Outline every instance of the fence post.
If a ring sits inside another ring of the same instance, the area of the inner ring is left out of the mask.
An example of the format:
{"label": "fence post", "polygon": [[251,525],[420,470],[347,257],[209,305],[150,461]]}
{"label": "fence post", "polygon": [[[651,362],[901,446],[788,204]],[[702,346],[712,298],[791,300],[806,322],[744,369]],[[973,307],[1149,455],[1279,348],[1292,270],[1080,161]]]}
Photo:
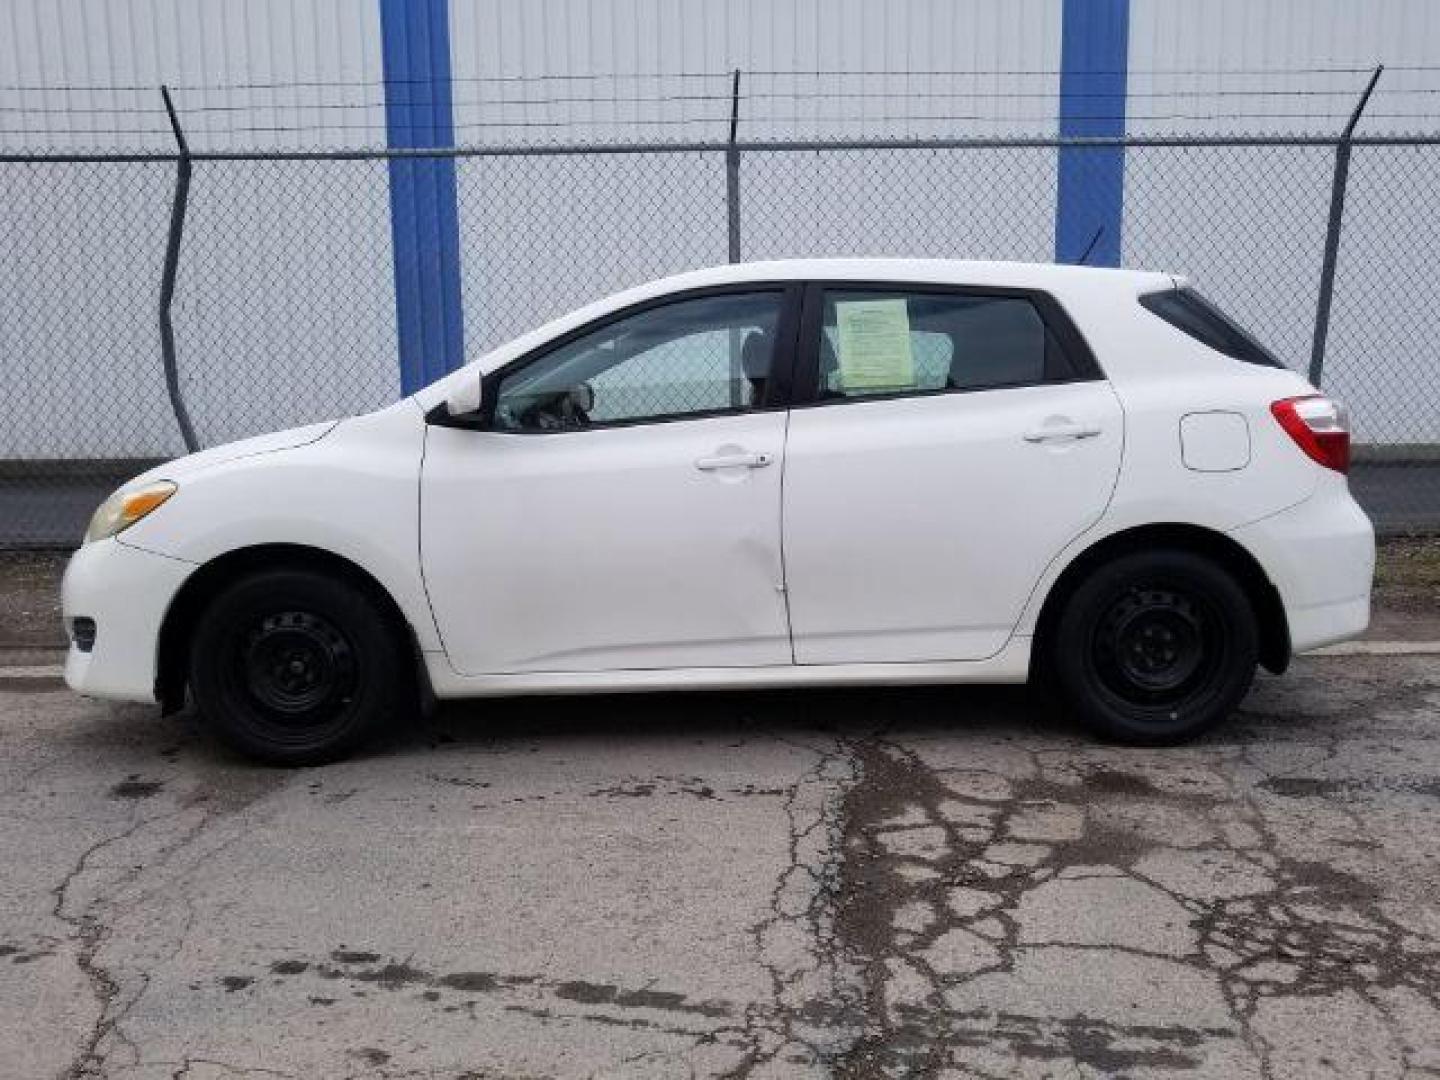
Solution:
{"label": "fence post", "polygon": [[159,325],[163,365],[169,399],[183,440],[188,452],[195,452],[199,447],[183,398],[179,382],[171,311],[178,267],[179,253],[187,207],[192,165],[190,151],[168,88],[162,85],[160,91],[178,148],[176,180],[161,284],[159,308]]}
{"label": "fence post", "polygon": [[1318,388],[1322,379],[1340,237],[1352,144],[1353,133],[1384,68],[1379,64],[1372,74],[1337,143],[1329,213],[1320,281],[1309,371],[1309,381]]}
{"label": "fence post", "polygon": [[740,180],[740,155],[737,142],[739,114],[740,68],[733,71],[729,133],[726,152],[726,182],[728,261],[733,264],[739,262],[741,257]]}

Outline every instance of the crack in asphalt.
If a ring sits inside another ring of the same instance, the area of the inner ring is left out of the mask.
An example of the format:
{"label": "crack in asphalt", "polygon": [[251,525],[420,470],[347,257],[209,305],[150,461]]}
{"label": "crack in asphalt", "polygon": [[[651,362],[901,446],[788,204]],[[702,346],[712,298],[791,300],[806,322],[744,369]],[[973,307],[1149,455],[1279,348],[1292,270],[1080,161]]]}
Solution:
{"label": "crack in asphalt", "polygon": [[[834,918],[842,884],[844,808],[847,791],[859,780],[857,760],[851,740],[835,736],[822,750],[791,740],[781,740],[817,756],[813,764],[785,790],[784,814],[787,825],[785,865],[770,889],[767,913],[750,927],[752,959],[763,968],[770,985],[770,1001],[748,1006],[736,1035],[745,1049],[743,1059],[722,1075],[728,1080],[743,1080],[760,1067],[785,1056],[823,1062],[834,1057],[854,1023],[860,993],[841,949]],[[793,931],[803,936],[799,948],[786,949],[785,936]]]}
{"label": "crack in asphalt", "polygon": [[[72,886],[89,868],[90,859],[106,848],[129,839],[143,828],[168,815],[138,818],[122,831],[97,841],[85,850],[62,880],[53,888],[54,904],[51,914],[54,918],[71,926],[77,947],[76,964],[87,979],[98,1007],[98,1014],[65,1075],[68,1079],[102,1074],[104,1057],[99,1051],[100,1044],[116,1027],[123,1013],[116,1015],[111,1010],[120,991],[119,980],[97,960],[98,953],[110,932],[108,925],[95,913],[95,900],[73,915],[67,911],[70,903],[69,892]],[[132,879],[138,871],[133,869],[129,874]]]}
{"label": "crack in asphalt", "polygon": [[[843,1050],[857,1024],[853,1009],[860,995],[847,969],[833,927],[833,914],[840,887],[841,819],[846,787],[855,781],[856,758],[849,740],[824,736],[814,745],[795,739],[778,740],[815,757],[811,766],[786,787],[758,789],[751,785],[729,790],[732,795],[781,795],[787,828],[785,865],[770,888],[766,914],[748,929],[753,960],[765,971],[771,999],[742,1005],[726,1000],[691,1001],[683,994],[650,986],[632,989],[574,979],[557,981],[536,975],[487,972],[434,973],[372,951],[336,949],[323,961],[291,958],[271,963],[272,975],[315,977],[376,986],[387,991],[424,987],[422,998],[447,1012],[464,1011],[473,1016],[478,995],[498,995],[501,1009],[547,1021],[562,1019],[660,1032],[688,1039],[688,1051],[723,1043],[740,1050],[740,1061],[722,1075],[741,1079],[773,1061],[831,1061]],[[698,777],[658,777],[645,781],[628,781],[591,792],[594,797],[633,797],[652,794],[652,786],[667,785],[671,794],[713,799],[715,791]],[[700,1021],[693,1028],[634,1014],[635,1010]],[[599,1006],[625,1011],[626,1015],[596,1011]],[[471,996],[456,1003],[453,992]],[[518,994],[529,1000],[504,1001]],[[717,1026],[703,1021],[726,1020]]]}
{"label": "crack in asphalt", "polygon": [[239,1065],[209,1057],[186,1055],[178,1063],[166,1062],[152,1062],[148,1064],[165,1067],[175,1064],[176,1068],[171,1074],[171,1080],[186,1080],[195,1066],[205,1066],[221,1069],[228,1076],[244,1077],[249,1076],[266,1076],[286,1078],[293,1080],[296,1074],[258,1066]]}
{"label": "crack in asphalt", "polygon": [[[258,792],[232,792],[214,801],[204,784],[173,808],[150,815],[136,815],[124,828],[89,845],[50,892],[54,900],[50,916],[70,927],[76,963],[89,985],[98,1011],[63,1076],[68,1080],[104,1076],[112,1051],[105,1046],[111,1040],[127,1051],[133,1065],[140,1065],[143,1056],[139,1048],[125,1033],[121,1025],[148,991],[152,976],[147,970],[132,973],[139,986],[122,998],[122,977],[100,960],[100,953],[112,936],[111,921],[143,905],[154,890],[145,888],[126,900],[121,896],[195,842],[215,821],[247,806],[264,791],[285,782],[282,778],[263,781]],[[95,865],[97,855],[139,837],[153,826],[161,835],[129,867],[98,886],[89,898],[78,902],[71,893],[86,874],[112,868]],[[141,782],[132,774],[111,789],[111,797],[140,804],[164,787],[160,782]],[[167,958],[177,955],[194,926],[195,912],[182,890],[179,894],[187,913]],[[236,833],[204,853],[200,861],[209,860],[238,838]],[[175,836],[164,837],[166,824],[192,818]]]}
{"label": "crack in asphalt", "polygon": [[[1272,1048],[1255,1028],[1257,1005],[1263,998],[1318,998],[1353,991],[1389,1019],[1377,991],[1399,988],[1440,1010],[1440,944],[1399,922],[1381,908],[1382,895],[1371,883],[1325,862],[1287,856],[1253,789],[1238,790],[1226,775],[1227,753],[1191,752],[1216,791],[1162,790],[1143,774],[1107,765],[1056,778],[1037,753],[1033,779],[992,774],[1011,790],[1004,799],[969,794],[952,777],[977,774],[933,769],[915,750],[872,736],[852,742],[861,777],[846,793],[839,931],[842,948],[861,969],[863,1033],[834,1065],[837,1077],[930,1076],[955,1063],[977,1067],[955,1051],[1007,1044],[1018,1058],[1069,1060],[1110,1073],[1136,1067],[1197,1068],[1207,1041],[1240,1037],[1264,1076],[1272,1075]],[[957,1010],[955,991],[978,980],[1014,975],[1022,953],[1045,948],[1134,958],[1192,971],[1218,985],[1231,1025],[1119,1024],[1087,1016],[1024,1016],[998,1009]],[[1191,940],[1154,949],[1112,938],[1087,942],[1082,931],[1037,936],[1030,924],[1039,890],[1089,878],[1127,882],[1167,898],[1186,916],[1168,937]],[[1113,821],[1102,810],[1132,801],[1171,807],[1204,821],[1213,816],[1253,829],[1254,844],[1235,846],[1217,834],[1205,844],[1176,846]],[[1233,895],[1197,896],[1164,880],[1165,854],[1214,855],[1256,879]],[[1028,808],[1069,806],[1082,824],[1074,836],[1008,842],[1016,818]],[[1060,750],[1049,753],[1081,760],[1089,753]],[[1414,688],[1389,697],[1392,704],[1414,696]]]}

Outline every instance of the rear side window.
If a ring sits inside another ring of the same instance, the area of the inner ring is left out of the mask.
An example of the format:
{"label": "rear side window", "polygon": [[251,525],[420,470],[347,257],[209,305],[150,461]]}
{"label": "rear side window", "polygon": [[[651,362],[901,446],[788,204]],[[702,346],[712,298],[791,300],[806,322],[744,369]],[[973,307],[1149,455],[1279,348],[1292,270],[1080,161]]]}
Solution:
{"label": "rear side window", "polygon": [[1186,287],[1145,294],[1138,299],[1141,305],[1190,337],[1225,355],[1242,362],[1279,368],[1283,366],[1279,359],[1253,336],[1210,301],[1191,288]]}
{"label": "rear side window", "polygon": [[1029,298],[960,292],[861,291],[825,289],[820,346],[820,397],[830,399],[1025,386],[1074,376],[1060,344]]}

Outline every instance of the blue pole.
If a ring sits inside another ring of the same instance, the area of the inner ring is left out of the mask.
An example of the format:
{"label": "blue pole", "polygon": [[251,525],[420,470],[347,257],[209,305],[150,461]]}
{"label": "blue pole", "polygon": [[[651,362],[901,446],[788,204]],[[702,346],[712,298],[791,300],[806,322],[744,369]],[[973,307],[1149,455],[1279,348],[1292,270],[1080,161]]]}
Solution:
{"label": "blue pole", "polygon": [[[455,163],[451,157],[389,161],[390,200],[401,390],[408,395],[462,364],[464,355]],[[444,147],[454,145],[448,14],[448,0],[380,0],[387,142],[393,148]]]}
{"label": "blue pole", "polygon": [[[1122,137],[1125,133],[1129,24],[1129,0],[1063,0],[1059,120],[1061,137]],[[1054,259],[1065,264],[1084,260],[1088,265],[1120,266],[1124,184],[1124,148],[1061,148],[1059,152]]]}

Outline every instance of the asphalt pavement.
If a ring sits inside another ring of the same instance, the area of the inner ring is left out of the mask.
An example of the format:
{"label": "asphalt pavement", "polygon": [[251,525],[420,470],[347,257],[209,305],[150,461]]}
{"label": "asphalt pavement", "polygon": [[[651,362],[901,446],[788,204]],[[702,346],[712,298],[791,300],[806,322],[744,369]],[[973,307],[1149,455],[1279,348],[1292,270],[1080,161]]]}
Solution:
{"label": "asphalt pavement", "polygon": [[445,709],[349,763],[294,772],[253,766],[221,750],[189,716],[81,700],[60,687],[38,652],[0,678],[0,1076],[145,1078],[298,1077],[568,1078],[593,1077],[1388,1077],[1440,1075],[1440,655],[1305,657],[1284,678],[1263,677],[1233,721],[1196,747],[1146,752],[1097,746],[1020,689],[955,689],[530,699]]}

